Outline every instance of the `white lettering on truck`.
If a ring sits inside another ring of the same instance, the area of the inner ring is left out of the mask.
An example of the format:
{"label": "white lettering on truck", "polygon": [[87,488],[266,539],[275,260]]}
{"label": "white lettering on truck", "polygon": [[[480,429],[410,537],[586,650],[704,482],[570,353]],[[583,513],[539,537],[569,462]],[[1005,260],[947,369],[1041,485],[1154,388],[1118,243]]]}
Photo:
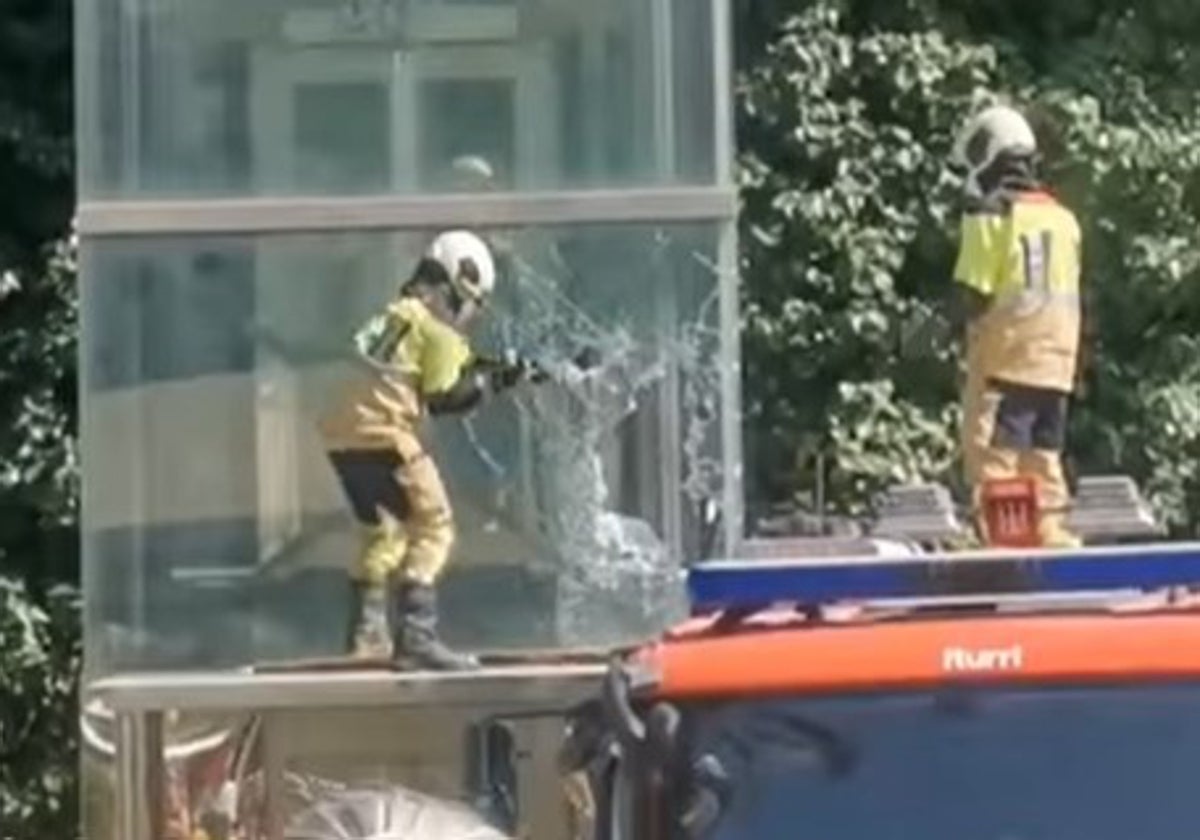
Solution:
{"label": "white lettering on truck", "polygon": [[953,646],[945,648],[942,653],[942,667],[944,671],[954,673],[972,673],[1022,670],[1023,664],[1023,649],[1019,644],[1004,648],[972,648]]}

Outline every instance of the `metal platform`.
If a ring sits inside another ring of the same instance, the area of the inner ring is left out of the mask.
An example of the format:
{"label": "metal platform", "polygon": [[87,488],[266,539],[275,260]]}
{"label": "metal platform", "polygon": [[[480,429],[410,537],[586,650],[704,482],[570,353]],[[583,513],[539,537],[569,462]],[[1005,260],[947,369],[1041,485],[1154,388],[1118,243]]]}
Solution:
{"label": "metal platform", "polygon": [[306,708],[501,704],[509,707],[570,705],[595,690],[606,669],[601,665],[549,665],[492,667],[469,673],[403,672],[382,669],[275,673],[255,673],[248,671],[131,674],[100,680],[87,686],[88,700],[98,700],[117,714],[126,713],[173,711],[280,710]]}
{"label": "metal platform", "polygon": [[1200,585],[1200,543],[1158,544],[1102,547],[1073,550],[999,551],[995,550],[896,557],[867,556],[826,559],[799,558],[755,561],[715,561],[694,566],[688,572],[688,590],[696,611],[755,608],[774,603],[792,602],[807,604],[937,596],[949,592],[977,595],[1128,590],[1148,591]]}

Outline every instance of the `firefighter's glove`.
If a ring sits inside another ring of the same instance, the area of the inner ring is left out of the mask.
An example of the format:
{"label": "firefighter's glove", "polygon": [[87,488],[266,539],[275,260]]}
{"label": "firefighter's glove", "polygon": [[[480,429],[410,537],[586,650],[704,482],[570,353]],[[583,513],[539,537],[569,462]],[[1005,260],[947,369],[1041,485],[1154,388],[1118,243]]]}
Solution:
{"label": "firefighter's glove", "polygon": [[523,371],[521,367],[517,365],[509,365],[495,369],[491,373],[491,390],[498,393],[513,387],[519,383],[523,377]]}
{"label": "firefighter's glove", "polygon": [[531,361],[507,353],[504,362],[491,371],[491,385],[494,392],[504,391],[526,381],[532,381],[538,379],[539,367]]}

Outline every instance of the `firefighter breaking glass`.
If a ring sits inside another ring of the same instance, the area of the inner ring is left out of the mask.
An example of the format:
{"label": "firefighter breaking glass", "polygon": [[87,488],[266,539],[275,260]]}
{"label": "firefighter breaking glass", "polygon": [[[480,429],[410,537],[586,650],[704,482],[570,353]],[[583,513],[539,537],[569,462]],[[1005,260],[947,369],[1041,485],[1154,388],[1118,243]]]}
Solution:
{"label": "firefighter breaking glass", "polygon": [[481,238],[467,231],[449,231],[436,236],[393,302],[361,329],[356,338],[361,370],[332,411],[321,419],[322,436],[333,466],[361,532],[362,546],[351,576],[354,606],[348,644],[356,657],[392,656],[403,667],[446,669],[476,667],[475,658],[449,650],[437,637],[436,585],[455,541],[453,512],[438,470],[420,436],[425,416],[469,412],[488,397],[525,379],[526,367],[522,363],[500,364],[477,357],[464,336],[464,328],[482,310],[495,285],[496,269],[491,251]]}
{"label": "firefighter breaking glass", "polygon": [[974,115],[959,135],[954,152],[955,162],[966,170],[965,209],[961,224],[961,243],[954,275],[959,320],[965,330],[966,364],[961,441],[966,478],[977,502],[985,481],[1021,475],[1034,478],[1038,488],[1040,541],[1050,547],[1076,547],[1080,542],[1065,526],[1065,512],[1070,496],[1062,464],[1069,401],[1077,380],[1082,316],[1080,277],[1081,232],[1075,216],[1041,185],[1036,177],[1037,147],[1034,132],[1020,112],[998,105]]}

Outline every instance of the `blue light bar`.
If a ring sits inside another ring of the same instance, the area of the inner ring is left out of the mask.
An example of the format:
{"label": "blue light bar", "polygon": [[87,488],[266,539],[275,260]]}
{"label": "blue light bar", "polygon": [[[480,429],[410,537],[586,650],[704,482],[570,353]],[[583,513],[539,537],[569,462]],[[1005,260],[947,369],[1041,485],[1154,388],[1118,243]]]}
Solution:
{"label": "blue light bar", "polygon": [[688,586],[693,608],[698,611],[760,607],[780,601],[814,605],[842,600],[872,600],[932,597],[942,595],[1038,593],[1115,590],[1153,590],[1179,586],[1200,585],[1200,543],[1156,544],[1061,550],[971,552],[894,557],[866,557],[781,560],[717,561],[696,565],[688,571]]}

